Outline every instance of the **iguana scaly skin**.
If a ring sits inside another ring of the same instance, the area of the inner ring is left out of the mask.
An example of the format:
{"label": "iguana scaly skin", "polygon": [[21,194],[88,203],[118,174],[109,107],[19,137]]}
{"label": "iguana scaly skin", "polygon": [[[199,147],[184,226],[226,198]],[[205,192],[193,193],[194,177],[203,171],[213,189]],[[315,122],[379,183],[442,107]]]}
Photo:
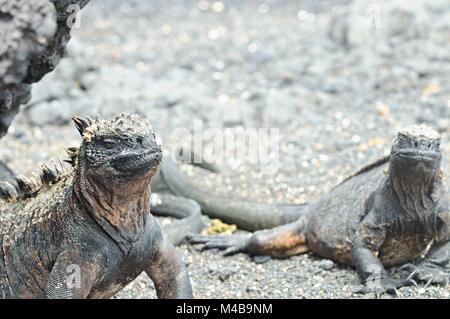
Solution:
{"label": "iguana scaly skin", "polygon": [[[407,265],[415,271],[410,277],[434,283],[443,283],[448,281],[450,272],[450,235],[448,197],[444,187],[441,166],[442,155],[439,134],[430,129],[421,126],[399,132],[393,143],[390,157],[368,166],[338,186],[315,202],[298,208],[300,216],[295,222],[267,230],[258,231],[250,235],[235,235],[220,237],[209,237],[195,236],[191,242],[205,244],[206,248],[217,248],[226,250],[227,254],[243,252],[253,255],[266,255],[282,258],[311,251],[323,257],[345,264],[355,266],[363,282],[367,284],[367,290],[394,292],[395,287],[406,283],[395,281],[389,277],[385,267],[417,262],[415,266]],[[250,211],[249,222],[258,223],[258,216],[252,212],[251,206],[248,202],[241,212],[241,216],[248,216]],[[219,218],[226,219],[226,208],[231,207],[234,211],[241,202],[233,205],[233,200],[229,200],[230,204],[222,208]]]}
{"label": "iguana scaly skin", "polygon": [[70,161],[75,167],[65,172],[58,164],[55,169],[44,166],[42,172],[31,178],[17,177],[17,186],[7,183],[0,184],[0,195],[3,199],[0,208],[0,297],[7,298],[110,298],[145,270],[154,283],[159,298],[191,298],[192,294],[188,273],[178,254],[156,220],[150,213],[150,179],[156,172],[161,162],[162,152],[147,121],[137,115],[122,115],[111,121],[73,118],[83,138],[80,148],[69,149]]}

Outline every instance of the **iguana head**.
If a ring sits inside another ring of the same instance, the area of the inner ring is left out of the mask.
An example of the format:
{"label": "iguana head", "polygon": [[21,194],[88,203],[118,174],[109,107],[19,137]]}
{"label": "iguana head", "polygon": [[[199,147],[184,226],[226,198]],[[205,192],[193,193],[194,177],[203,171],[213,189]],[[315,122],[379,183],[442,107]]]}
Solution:
{"label": "iguana head", "polygon": [[430,171],[435,171],[440,169],[442,158],[442,152],[440,147],[441,139],[440,135],[432,129],[423,125],[418,126],[414,126],[406,129],[400,130],[396,138],[394,139],[391,154],[391,163],[397,166],[407,169]]}
{"label": "iguana head", "polygon": [[77,128],[84,140],[78,152],[69,149],[69,153],[75,154],[76,164],[81,174],[92,182],[102,185],[110,186],[143,180],[147,180],[155,174],[161,162],[162,156],[161,146],[158,144],[149,122],[141,116],[135,115],[123,114],[112,120],[94,119],[82,119],[78,117],[73,118]]}

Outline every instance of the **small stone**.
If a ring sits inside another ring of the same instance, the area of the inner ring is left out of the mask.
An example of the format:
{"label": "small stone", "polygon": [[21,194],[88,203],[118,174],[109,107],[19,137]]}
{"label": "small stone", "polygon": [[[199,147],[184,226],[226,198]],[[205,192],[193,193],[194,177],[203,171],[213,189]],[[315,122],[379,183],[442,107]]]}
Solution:
{"label": "small stone", "polygon": [[223,282],[224,282],[230,278],[231,274],[229,273],[222,273],[224,274],[220,274],[219,277],[220,281]]}
{"label": "small stone", "polygon": [[318,269],[314,269],[313,272],[314,275],[319,275],[325,272],[324,271],[324,270],[320,268],[316,268]]}
{"label": "small stone", "polygon": [[328,270],[326,271],[333,269],[335,265],[333,261],[329,260],[321,260],[319,264],[319,267],[324,270]]}
{"label": "small stone", "polygon": [[378,102],[375,106],[377,112],[379,116],[384,118],[389,116],[390,112],[390,108],[387,104],[380,102]]}
{"label": "small stone", "polygon": [[263,264],[271,260],[271,257],[269,256],[255,256],[254,255],[253,260],[256,264]]}
{"label": "small stone", "polygon": [[259,291],[254,287],[247,287],[246,290],[247,293],[255,293]]}

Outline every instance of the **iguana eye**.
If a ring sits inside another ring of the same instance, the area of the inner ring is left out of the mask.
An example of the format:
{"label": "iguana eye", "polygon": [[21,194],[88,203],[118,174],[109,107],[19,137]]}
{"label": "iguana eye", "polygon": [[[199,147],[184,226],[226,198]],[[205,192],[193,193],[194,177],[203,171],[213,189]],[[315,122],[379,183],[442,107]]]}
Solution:
{"label": "iguana eye", "polygon": [[112,139],[104,139],[102,143],[105,147],[109,149],[113,148],[116,144],[116,141]]}

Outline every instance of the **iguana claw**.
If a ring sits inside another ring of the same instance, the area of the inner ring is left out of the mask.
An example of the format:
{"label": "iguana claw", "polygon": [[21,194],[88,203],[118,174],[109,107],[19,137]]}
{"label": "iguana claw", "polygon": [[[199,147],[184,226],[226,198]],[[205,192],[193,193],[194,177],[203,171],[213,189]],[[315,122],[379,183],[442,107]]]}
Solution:
{"label": "iguana claw", "polygon": [[425,288],[432,284],[436,284],[443,285],[448,284],[449,280],[449,273],[444,270],[440,267],[436,266],[430,266],[426,264],[420,265],[416,265],[408,264],[400,268],[403,270],[412,271],[410,275],[406,279],[407,281],[417,285],[417,281],[420,282],[425,283]]}
{"label": "iguana claw", "polygon": [[223,235],[221,236],[193,236],[188,240],[192,244],[204,244],[202,251],[211,249],[215,249],[224,250],[224,256],[230,256],[242,252],[246,252],[249,243],[250,235]]}
{"label": "iguana claw", "polygon": [[375,293],[376,299],[380,299],[381,295],[385,293],[399,297],[400,295],[397,289],[405,285],[405,281],[401,280],[396,280],[390,277],[386,277],[378,280],[377,282],[371,282],[360,288],[355,290],[353,293],[358,294],[362,294]]}

